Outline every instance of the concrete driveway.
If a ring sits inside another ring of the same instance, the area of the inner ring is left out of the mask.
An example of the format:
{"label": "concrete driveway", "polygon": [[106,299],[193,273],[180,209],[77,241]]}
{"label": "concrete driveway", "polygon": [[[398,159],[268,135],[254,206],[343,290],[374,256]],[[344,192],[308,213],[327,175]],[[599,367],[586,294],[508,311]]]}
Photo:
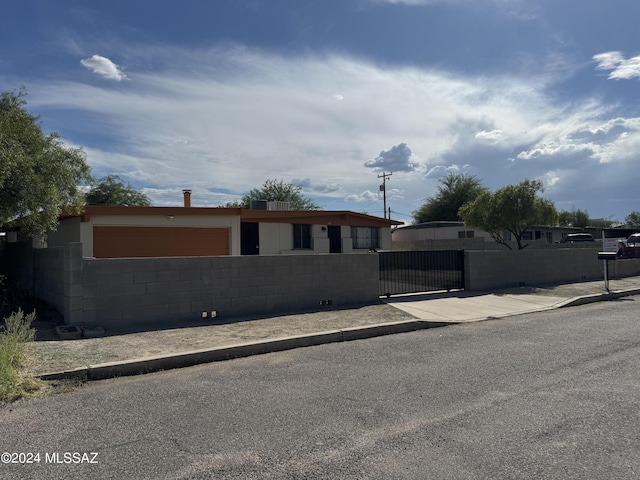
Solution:
{"label": "concrete driveway", "polygon": [[476,321],[480,319],[496,318],[557,308],[571,299],[564,296],[546,296],[531,294],[498,294],[488,293],[476,294],[469,292],[460,291],[454,292],[398,296],[385,300],[386,303],[422,320],[442,322],[463,322]]}

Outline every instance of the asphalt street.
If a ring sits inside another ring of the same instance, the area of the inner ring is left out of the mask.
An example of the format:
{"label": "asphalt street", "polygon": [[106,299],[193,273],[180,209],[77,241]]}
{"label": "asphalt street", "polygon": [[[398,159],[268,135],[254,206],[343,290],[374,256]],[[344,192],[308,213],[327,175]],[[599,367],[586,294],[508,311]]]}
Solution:
{"label": "asphalt street", "polygon": [[40,453],[40,464],[0,464],[0,478],[169,478],[173,479],[200,478],[286,478],[583,479],[631,479],[640,477],[640,323],[639,296],[614,301],[368,339],[303,348],[142,376],[92,382],[74,392],[0,408],[0,452]]}

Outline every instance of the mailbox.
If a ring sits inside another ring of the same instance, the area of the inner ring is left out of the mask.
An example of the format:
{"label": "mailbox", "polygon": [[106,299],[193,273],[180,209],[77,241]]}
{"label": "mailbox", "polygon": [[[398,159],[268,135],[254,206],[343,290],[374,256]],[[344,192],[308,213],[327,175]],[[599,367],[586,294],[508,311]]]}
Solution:
{"label": "mailbox", "polygon": [[605,288],[609,294],[610,293],[609,284],[609,260],[616,260],[617,256],[617,252],[598,252],[598,260],[604,260],[604,276]]}

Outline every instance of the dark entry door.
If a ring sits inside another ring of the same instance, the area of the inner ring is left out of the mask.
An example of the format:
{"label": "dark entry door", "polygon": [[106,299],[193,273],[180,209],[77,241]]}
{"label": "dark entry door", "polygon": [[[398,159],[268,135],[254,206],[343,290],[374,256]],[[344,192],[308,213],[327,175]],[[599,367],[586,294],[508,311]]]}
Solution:
{"label": "dark entry door", "polygon": [[252,222],[241,222],[241,255],[259,255],[259,224]]}
{"label": "dark entry door", "polygon": [[342,253],[341,226],[333,226],[329,225],[328,228],[328,236],[330,243],[330,253]]}

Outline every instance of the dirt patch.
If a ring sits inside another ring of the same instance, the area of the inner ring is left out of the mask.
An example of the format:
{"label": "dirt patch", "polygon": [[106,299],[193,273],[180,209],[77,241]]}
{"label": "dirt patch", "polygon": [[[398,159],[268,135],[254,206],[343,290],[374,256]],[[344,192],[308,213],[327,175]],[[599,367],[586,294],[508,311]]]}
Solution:
{"label": "dirt patch", "polygon": [[240,319],[228,322],[151,331],[110,335],[100,338],[86,338],[75,340],[36,341],[27,347],[32,361],[29,369],[35,374],[40,374],[82,368],[105,363],[181,353],[197,350],[215,348],[260,341],[377,324],[409,320],[414,317],[386,304],[379,304],[349,309],[314,312],[255,319]]}

